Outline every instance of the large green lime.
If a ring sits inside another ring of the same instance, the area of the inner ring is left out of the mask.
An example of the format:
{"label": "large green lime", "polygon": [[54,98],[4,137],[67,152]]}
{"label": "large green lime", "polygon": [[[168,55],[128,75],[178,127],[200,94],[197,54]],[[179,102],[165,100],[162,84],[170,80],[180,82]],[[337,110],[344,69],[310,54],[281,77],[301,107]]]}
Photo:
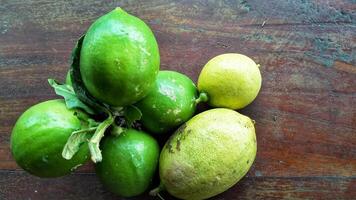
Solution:
{"label": "large green lime", "polygon": [[23,113],[17,121],[13,129],[11,137],[11,148],[12,154],[18,165],[31,174],[41,177],[56,177],[66,175],[87,161],[89,157],[89,150],[87,145],[83,145],[74,157],[70,160],[65,160],[62,156],[62,150],[72,132],[81,128],[81,124],[75,113],[81,111],[68,110],[63,100],[50,100],[35,105],[31,107]]}
{"label": "large green lime", "polygon": [[207,92],[209,99],[208,104],[214,107],[222,107],[234,109],[239,109],[244,107],[251,103],[256,97],[261,87],[261,76],[259,68],[254,61],[245,55],[233,53],[223,54],[215,57],[206,64],[199,75],[198,84],[198,88],[200,92]]}
{"label": "large green lime", "polygon": [[191,79],[183,74],[172,71],[160,71],[157,78],[155,86],[145,98],[137,103],[137,106],[141,111],[143,115],[141,121],[143,125],[149,132],[156,133],[163,133],[172,130],[192,117],[196,109],[195,101],[198,93],[195,85]]}
{"label": "large green lime", "polygon": [[143,98],[153,86],[159,69],[160,62],[158,45],[154,36],[151,30],[143,21],[136,17],[129,14],[120,8],[117,8],[96,20],[90,27],[85,35],[81,50],[80,61],[80,70],[84,84],[92,96],[105,103],[115,106],[124,106],[132,104]]}
{"label": "large green lime", "polygon": [[222,108],[211,109],[195,116],[180,127],[168,141],[163,148],[160,156],[159,167],[159,172],[162,185],[169,193],[178,198],[194,200],[209,198],[226,190],[238,182],[247,172],[251,166],[255,158],[257,149],[254,125],[251,119],[233,110]]}
{"label": "large green lime", "polygon": [[144,192],[148,187],[156,170],[159,154],[159,146],[155,139],[151,136],[143,132],[132,129],[128,129],[119,136],[109,136],[104,139],[101,144],[103,160],[96,164],[96,172],[102,182],[107,189],[114,193],[124,197],[129,197],[138,195]]}

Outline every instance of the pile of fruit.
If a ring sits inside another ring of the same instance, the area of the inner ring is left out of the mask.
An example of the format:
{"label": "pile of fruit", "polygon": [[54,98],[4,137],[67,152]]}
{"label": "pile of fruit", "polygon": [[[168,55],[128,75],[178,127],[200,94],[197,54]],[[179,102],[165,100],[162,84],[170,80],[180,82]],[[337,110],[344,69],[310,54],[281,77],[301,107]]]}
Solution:
{"label": "pile of fruit", "polygon": [[[41,177],[57,177],[69,174],[91,158],[95,165],[96,173],[105,187],[112,192],[123,197],[131,197],[147,192],[151,188],[150,194],[160,196],[159,192],[163,190],[180,199],[205,199],[221,193],[234,185],[247,173],[255,158],[257,149],[254,122],[250,118],[235,111],[246,106],[256,98],[261,86],[261,76],[258,66],[252,59],[240,54],[232,53],[216,56],[204,66],[199,76],[197,87],[191,79],[185,75],[174,71],[159,71],[160,57],[157,42],[151,30],[143,21],[120,8],[116,8],[95,21],[78,41],[72,53],[71,65],[65,83],[61,84],[52,79],[47,80],[57,94],[64,99],[49,100],[32,106],[21,115],[14,126],[11,137],[11,151],[18,165],[33,175]],[[197,104],[205,102],[213,108],[195,115]],[[152,189],[152,181],[158,169],[160,181],[159,187]],[[162,148],[158,143],[156,138],[164,138],[171,135]]]}

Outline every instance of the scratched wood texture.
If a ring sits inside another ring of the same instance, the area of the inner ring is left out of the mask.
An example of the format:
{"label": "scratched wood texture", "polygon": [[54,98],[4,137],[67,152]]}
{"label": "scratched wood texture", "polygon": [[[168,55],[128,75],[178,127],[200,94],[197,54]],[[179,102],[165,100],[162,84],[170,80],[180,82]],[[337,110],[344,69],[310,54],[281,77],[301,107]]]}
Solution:
{"label": "scratched wood texture", "polygon": [[[53,1],[43,0],[37,1],[1,0],[0,7],[0,199],[8,200],[31,199],[120,199],[105,190],[96,178],[91,164],[86,165],[72,175],[57,179],[42,179],[31,176],[20,169],[13,160],[9,148],[9,141],[11,130],[17,118],[27,107],[44,100],[57,98],[45,80],[50,77],[62,80],[68,68],[69,55],[76,40],[96,18],[118,6],[139,17],[148,23],[154,32],[159,44],[161,56],[161,69],[170,69],[185,73],[195,81],[203,65],[211,58],[221,53],[238,52],[248,55],[261,65],[263,84],[260,94],[255,101],[241,112],[256,120],[258,147],[257,159],[248,175],[234,187],[213,199],[219,200],[228,199],[356,199],[356,27],[356,2],[352,0],[279,0],[261,1],[257,0],[195,1],[165,1],[161,0],[139,1],[130,0],[122,1]],[[134,199],[155,199],[146,195]],[[162,195],[167,199],[174,199],[166,193]]]}

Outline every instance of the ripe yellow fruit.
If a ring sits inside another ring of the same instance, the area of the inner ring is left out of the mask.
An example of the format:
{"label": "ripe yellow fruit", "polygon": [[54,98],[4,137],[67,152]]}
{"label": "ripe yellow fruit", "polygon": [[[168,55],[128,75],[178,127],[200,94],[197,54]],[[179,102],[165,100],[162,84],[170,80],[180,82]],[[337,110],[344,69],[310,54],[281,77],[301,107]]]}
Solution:
{"label": "ripe yellow fruit", "polygon": [[250,58],[242,54],[230,53],[228,54],[223,54],[215,57],[208,62],[201,71],[198,81],[198,91],[207,93],[209,99],[208,104],[214,107],[223,107],[236,110],[244,107],[251,103],[256,97],[261,87],[262,78],[257,64]]}
{"label": "ripe yellow fruit", "polygon": [[195,116],[180,127],[168,141],[163,148],[160,156],[159,167],[159,172],[161,180],[161,184],[160,189],[164,188],[172,195],[178,198],[191,200],[204,199],[211,197],[223,192],[238,182],[249,170],[255,158],[257,149],[255,130],[253,122],[250,118],[230,109],[222,108],[217,108],[206,111]]}

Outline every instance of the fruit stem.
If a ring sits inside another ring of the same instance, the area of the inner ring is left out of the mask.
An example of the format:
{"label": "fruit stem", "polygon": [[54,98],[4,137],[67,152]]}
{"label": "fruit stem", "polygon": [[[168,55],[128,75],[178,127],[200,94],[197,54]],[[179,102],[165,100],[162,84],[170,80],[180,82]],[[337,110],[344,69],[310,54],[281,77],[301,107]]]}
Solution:
{"label": "fruit stem", "polygon": [[74,112],[74,114],[79,120],[83,121],[87,121],[87,119],[86,115],[81,112]]}
{"label": "fruit stem", "polygon": [[164,185],[161,183],[163,182],[161,182],[158,187],[155,188],[150,191],[149,194],[151,196],[157,196],[162,200],[164,200],[164,198],[158,193],[165,190]]}
{"label": "fruit stem", "polygon": [[202,102],[207,102],[209,98],[208,97],[207,93],[203,92],[201,92],[200,91],[199,96],[195,101],[196,104],[198,104]]}
{"label": "fruit stem", "polygon": [[91,154],[91,158],[94,163],[101,162],[102,160],[102,156],[101,151],[99,147],[100,142],[103,137],[106,130],[114,121],[114,117],[113,117],[110,112],[108,118],[101,123],[99,125],[94,134],[91,138],[88,143],[90,152]]}
{"label": "fruit stem", "polygon": [[124,107],[110,107],[110,111],[111,110],[113,115],[116,116],[123,116],[124,114]]}
{"label": "fruit stem", "polygon": [[122,127],[117,125],[114,123],[113,122],[112,127],[111,134],[115,136],[118,136],[122,134],[126,129]]}

